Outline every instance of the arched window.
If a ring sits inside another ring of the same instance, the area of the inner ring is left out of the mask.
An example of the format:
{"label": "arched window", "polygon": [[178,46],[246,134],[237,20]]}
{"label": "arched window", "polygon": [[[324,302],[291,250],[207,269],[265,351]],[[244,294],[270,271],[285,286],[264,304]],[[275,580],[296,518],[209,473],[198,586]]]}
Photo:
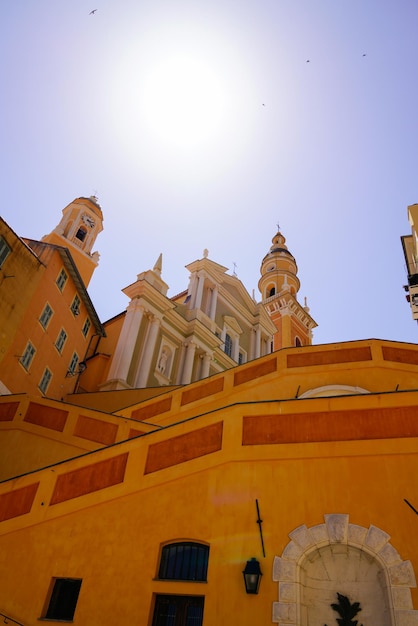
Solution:
{"label": "arched window", "polygon": [[225,337],[225,348],[224,350],[227,355],[231,357],[232,355],[232,347],[233,345],[232,340],[229,334],[226,334]]}
{"label": "arched window", "polygon": [[207,581],[207,574],[209,551],[209,546],[203,544],[192,542],[179,542],[166,545],[162,548],[158,577],[159,579],[203,581]]}
{"label": "arched window", "polygon": [[297,347],[301,347],[302,345],[301,340],[296,335],[295,342],[295,346]]}
{"label": "arched window", "polygon": [[76,238],[82,242],[84,241],[87,233],[86,229],[85,229],[82,227],[80,227],[77,232],[76,234]]}
{"label": "arched window", "polygon": [[268,297],[271,297],[275,295],[276,291],[274,286],[272,287],[268,290]]}

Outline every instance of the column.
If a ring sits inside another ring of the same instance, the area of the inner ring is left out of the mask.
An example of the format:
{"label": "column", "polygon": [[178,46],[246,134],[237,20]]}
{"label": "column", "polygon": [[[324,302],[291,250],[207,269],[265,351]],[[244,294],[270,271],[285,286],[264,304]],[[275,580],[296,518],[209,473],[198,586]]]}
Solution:
{"label": "column", "polygon": [[237,335],[233,337],[233,344],[232,355],[231,355],[234,360],[234,361],[238,362],[239,356],[239,336]]}
{"label": "column", "polygon": [[187,345],[182,377],[181,384],[189,384],[191,381],[193,366],[195,352],[196,348],[196,344],[191,341],[189,341]]}
{"label": "column", "polygon": [[126,314],[108,375],[108,380],[117,379],[126,381],[133,354],[134,349],[143,315],[144,309],[138,299],[134,299],[128,305]]}
{"label": "column", "polygon": [[200,378],[202,379],[208,377],[210,368],[210,364],[212,359],[212,355],[209,353],[205,353],[202,357],[202,361],[201,374]]}
{"label": "column", "polygon": [[212,289],[212,294],[210,306],[210,311],[209,316],[211,320],[215,320],[217,302],[218,292],[218,287],[217,285]]}
{"label": "column", "polygon": [[253,360],[255,357],[255,329],[253,328],[251,328],[250,343],[250,349],[249,356],[249,360]]}
{"label": "column", "polygon": [[194,308],[200,308],[201,306],[203,292],[204,282],[204,276],[202,275],[198,275],[198,282],[196,296],[193,309]]}
{"label": "column", "polygon": [[196,287],[197,281],[198,279],[196,274],[192,274],[190,277],[188,289],[188,294],[190,297],[188,304],[188,309],[192,309],[194,308],[194,304],[196,297]]}
{"label": "column", "polygon": [[261,332],[259,324],[256,328],[256,332],[255,351],[255,358],[259,358],[260,357],[261,341]]}
{"label": "column", "polygon": [[139,367],[139,371],[135,383],[135,387],[141,388],[146,387],[154,354],[161,320],[155,316],[151,316],[146,339]]}
{"label": "column", "polygon": [[291,318],[289,314],[285,314],[287,315],[282,315],[282,347],[292,347],[292,341],[291,326],[292,326],[291,322]]}
{"label": "column", "polygon": [[184,368],[185,356],[187,349],[186,345],[183,343],[181,346],[176,376],[176,383],[174,383],[178,385],[182,384],[182,373]]}

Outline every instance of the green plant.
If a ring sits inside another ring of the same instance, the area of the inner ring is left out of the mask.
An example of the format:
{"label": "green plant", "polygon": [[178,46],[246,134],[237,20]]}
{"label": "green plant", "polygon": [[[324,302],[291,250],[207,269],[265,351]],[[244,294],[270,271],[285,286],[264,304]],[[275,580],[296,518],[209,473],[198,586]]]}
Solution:
{"label": "green plant", "polygon": [[362,610],[360,607],[360,603],[358,602],[351,603],[349,599],[345,596],[337,592],[338,604],[333,602],[330,606],[340,615],[340,618],[336,618],[337,623],[341,626],[357,626],[358,620],[352,619]]}

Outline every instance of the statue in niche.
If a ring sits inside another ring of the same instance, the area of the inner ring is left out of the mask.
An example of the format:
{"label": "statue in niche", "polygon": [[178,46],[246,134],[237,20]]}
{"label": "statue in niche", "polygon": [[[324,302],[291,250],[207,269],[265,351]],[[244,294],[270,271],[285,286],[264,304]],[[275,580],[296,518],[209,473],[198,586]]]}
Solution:
{"label": "statue in niche", "polygon": [[336,618],[337,623],[341,626],[357,626],[358,620],[352,619],[362,610],[360,607],[360,603],[358,602],[351,603],[349,599],[345,596],[337,592],[338,604],[333,602],[330,606],[340,615],[340,618]]}
{"label": "statue in niche", "polygon": [[165,374],[166,369],[169,356],[168,352],[166,348],[163,348],[160,357],[158,364],[158,370],[161,374]]}

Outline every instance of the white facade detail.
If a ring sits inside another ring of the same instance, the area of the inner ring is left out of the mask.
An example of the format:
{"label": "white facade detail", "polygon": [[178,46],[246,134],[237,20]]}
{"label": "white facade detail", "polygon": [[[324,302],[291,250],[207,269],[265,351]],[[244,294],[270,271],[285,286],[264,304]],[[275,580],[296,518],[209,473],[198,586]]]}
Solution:
{"label": "white facade detail", "polygon": [[410,561],[402,560],[394,547],[389,542],[390,536],[382,530],[372,525],[366,528],[350,523],[348,514],[324,515],[325,523],[308,528],[304,524],[288,534],[291,539],[281,555],[274,558],[273,569],[273,581],[278,582],[278,602],[273,602],[272,621],[283,626],[305,626],[312,625],[319,626],[335,623],[336,614],[330,605],[337,602],[337,593],[345,596],[352,602],[359,602],[361,609],[359,621],[365,624],[378,624],[382,626],[418,626],[418,611],[413,609],[410,587],[416,587],[415,575]]}

